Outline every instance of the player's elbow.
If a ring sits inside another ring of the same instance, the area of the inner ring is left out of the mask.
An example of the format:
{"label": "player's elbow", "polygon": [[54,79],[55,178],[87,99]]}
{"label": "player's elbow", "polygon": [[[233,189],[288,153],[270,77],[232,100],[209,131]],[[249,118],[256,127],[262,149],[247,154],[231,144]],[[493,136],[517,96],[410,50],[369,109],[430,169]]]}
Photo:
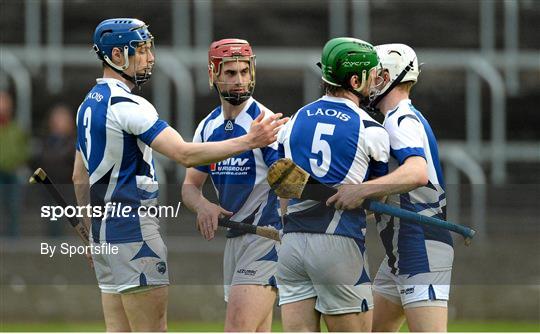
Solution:
{"label": "player's elbow", "polygon": [[195,160],[192,159],[191,155],[186,153],[187,152],[180,151],[175,155],[174,160],[181,165],[187,168],[196,167]]}
{"label": "player's elbow", "polygon": [[190,168],[196,166],[196,162],[195,161],[190,155],[183,152],[179,152],[181,153],[178,153],[176,158],[175,159],[177,162],[187,168]]}
{"label": "player's elbow", "polygon": [[189,149],[189,145],[183,144],[179,144],[174,147],[174,148],[168,157],[175,161],[177,163],[187,168],[193,167],[194,165],[194,161],[191,154],[190,153]]}
{"label": "player's elbow", "polygon": [[429,180],[427,173],[419,173],[419,175],[417,175],[416,182],[416,184],[418,187],[425,186],[428,184]]}
{"label": "player's elbow", "polygon": [[196,164],[192,162],[187,162],[183,164],[186,168],[191,168],[196,166]]}
{"label": "player's elbow", "polygon": [[186,157],[188,158],[185,158],[185,164],[186,168],[190,168],[195,167],[200,165],[200,163],[199,163],[193,159],[190,158],[190,157]]}
{"label": "player's elbow", "polygon": [[416,172],[412,175],[414,175],[413,179],[413,183],[416,187],[420,187],[425,186],[428,184],[429,180],[428,174],[426,169],[424,168],[418,168]]}
{"label": "player's elbow", "polygon": [[429,180],[428,171],[428,167],[425,159],[421,157],[413,157],[406,160],[404,167],[409,180],[410,184],[416,187],[416,188],[428,185]]}

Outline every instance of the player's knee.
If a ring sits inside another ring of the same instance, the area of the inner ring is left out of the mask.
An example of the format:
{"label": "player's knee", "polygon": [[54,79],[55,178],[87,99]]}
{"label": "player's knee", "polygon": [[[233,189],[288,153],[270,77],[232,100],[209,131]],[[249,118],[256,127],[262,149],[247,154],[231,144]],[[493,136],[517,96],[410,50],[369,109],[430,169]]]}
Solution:
{"label": "player's knee", "polygon": [[121,332],[131,332],[131,328],[129,327],[118,327],[110,326],[112,327],[106,326],[106,332],[112,332],[112,333],[116,332],[120,333]]}
{"label": "player's knee", "polygon": [[258,333],[265,332],[263,333],[271,332],[272,330],[272,328],[271,323],[269,324],[264,324],[257,327],[256,332],[260,332]]}
{"label": "player's knee", "polygon": [[233,317],[228,317],[227,322],[226,320],[224,331],[227,332],[254,332],[258,329],[257,328],[256,324],[240,316],[231,316]]}
{"label": "player's knee", "polygon": [[396,325],[395,323],[382,323],[374,322],[372,325],[372,332],[396,332],[400,330],[401,324]]}
{"label": "player's knee", "polygon": [[308,324],[297,322],[299,323],[293,323],[285,324],[285,321],[283,324],[283,330],[286,332],[320,332],[320,326],[313,324],[310,325]]}
{"label": "player's knee", "polygon": [[419,321],[413,322],[411,321],[408,325],[410,331],[413,332],[447,332],[447,326],[445,321],[439,321],[425,322]]}
{"label": "player's knee", "polygon": [[323,316],[329,331],[334,332],[372,332],[372,311],[368,311],[366,312],[359,312],[328,316]]}
{"label": "player's knee", "polygon": [[266,318],[261,321],[258,325],[256,331],[257,332],[269,332],[271,331],[272,323],[272,311],[270,311]]}
{"label": "player's knee", "polygon": [[167,314],[166,309],[161,309],[158,315],[159,322],[158,323],[157,330],[155,331],[163,332],[167,332],[168,328],[167,323]]}
{"label": "player's knee", "polygon": [[110,324],[112,323],[106,323],[106,332],[130,332],[132,331],[129,325],[130,324],[124,324],[116,323]]}
{"label": "player's knee", "polygon": [[144,323],[134,324],[134,325],[132,329],[127,331],[144,332],[166,332],[168,328],[167,329],[167,324],[165,319],[160,319],[158,322],[146,321]]}
{"label": "player's knee", "polygon": [[164,322],[159,326],[159,330],[157,331],[162,332],[167,332],[168,330],[167,322],[166,321],[162,321]]}
{"label": "player's knee", "polygon": [[227,313],[225,325],[225,332],[239,332],[244,331],[255,332],[257,328],[257,324],[255,322],[253,317],[247,317],[243,311],[240,307],[235,307],[233,303],[232,305],[228,305],[227,309]]}

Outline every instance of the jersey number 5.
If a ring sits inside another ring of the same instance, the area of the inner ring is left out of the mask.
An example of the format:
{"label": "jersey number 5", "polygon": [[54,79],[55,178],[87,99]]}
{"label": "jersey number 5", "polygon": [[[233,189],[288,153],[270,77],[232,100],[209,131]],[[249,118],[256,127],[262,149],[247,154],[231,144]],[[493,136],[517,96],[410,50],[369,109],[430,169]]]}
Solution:
{"label": "jersey number 5", "polygon": [[321,178],[325,176],[328,172],[330,166],[331,160],[331,148],[328,142],[321,137],[324,135],[333,135],[335,127],[334,124],[321,123],[317,123],[314,134],[313,139],[311,151],[313,154],[317,155],[321,154],[321,164],[319,167],[317,158],[310,158],[310,166],[312,171],[314,175]]}

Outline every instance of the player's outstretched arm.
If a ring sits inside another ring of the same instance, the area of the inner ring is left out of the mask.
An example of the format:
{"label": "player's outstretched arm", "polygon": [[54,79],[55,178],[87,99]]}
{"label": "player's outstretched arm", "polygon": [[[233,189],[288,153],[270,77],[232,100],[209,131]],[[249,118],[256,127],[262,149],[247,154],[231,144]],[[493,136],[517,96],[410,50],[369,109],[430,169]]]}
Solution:
{"label": "player's outstretched arm", "polygon": [[206,240],[210,240],[214,238],[218,225],[218,218],[225,216],[230,216],[234,213],[228,211],[217,205],[207,200],[202,193],[202,188],[207,178],[208,174],[197,170],[193,168],[188,168],[182,188],[182,201],[191,211],[197,213],[197,228]]}
{"label": "player's outstretched arm", "polygon": [[425,158],[418,156],[411,156],[405,160],[404,164],[390,174],[360,184],[352,185],[343,185],[338,188],[338,192],[327,200],[327,205],[336,207],[338,209],[345,209],[350,210],[361,206],[365,198],[375,199],[394,194],[399,194],[408,192],[422,186],[425,186],[428,182],[427,164]]}
{"label": "player's outstretched arm", "polygon": [[284,124],[290,119],[286,118],[281,119],[282,114],[276,114],[266,118],[262,112],[261,115],[254,120],[250,128],[250,132],[243,136],[219,142],[191,143],[185,142],[179,133],[171,127],[166,128],[151,142],[151,147],[171,159],[187,167],[207,164],[221,161],[227,158],[241,153],[253,149],[267,146],[276,141],[278,132],[283,124]]}

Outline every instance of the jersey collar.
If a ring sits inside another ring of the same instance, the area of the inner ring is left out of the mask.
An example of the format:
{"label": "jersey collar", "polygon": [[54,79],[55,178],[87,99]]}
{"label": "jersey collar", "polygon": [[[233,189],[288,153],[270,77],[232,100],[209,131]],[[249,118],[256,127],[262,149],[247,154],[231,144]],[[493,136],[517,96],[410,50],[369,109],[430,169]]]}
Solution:
{"label": "jersey collar", "polygon": [[337,103],[341,103],[345,104],[350,108],[359,114],[362,109],[358,106],[352,101],[346,98],[336,97],[327,95],[323,95],[319,100],[320,100]]}
{"label": "jersey collar", "polygon": [[387,113],[385,119],[391,116],[399,110],[403,105],[407,105],[411,103],[411,100],[409,99],[403,99],[392,109]]}
{"label": "jersey collar", "polygon": [[116,84],[118,85],[129,92],[131,92],[131,89],[123,82],[117,79],[113,78],[99,78],[95,81],[99,84]]}
{"label": "jersey collar", "polygon": [[[237,118],[248,110],[251,106],[254,101],[254,99],[255,98],[251,97],[247,100],[246,99],[246,103],[244,107],[238,114],[235,119]],[[225,115],[223,110],[223,106],[221,106],[221,113],[225,119]]]}

